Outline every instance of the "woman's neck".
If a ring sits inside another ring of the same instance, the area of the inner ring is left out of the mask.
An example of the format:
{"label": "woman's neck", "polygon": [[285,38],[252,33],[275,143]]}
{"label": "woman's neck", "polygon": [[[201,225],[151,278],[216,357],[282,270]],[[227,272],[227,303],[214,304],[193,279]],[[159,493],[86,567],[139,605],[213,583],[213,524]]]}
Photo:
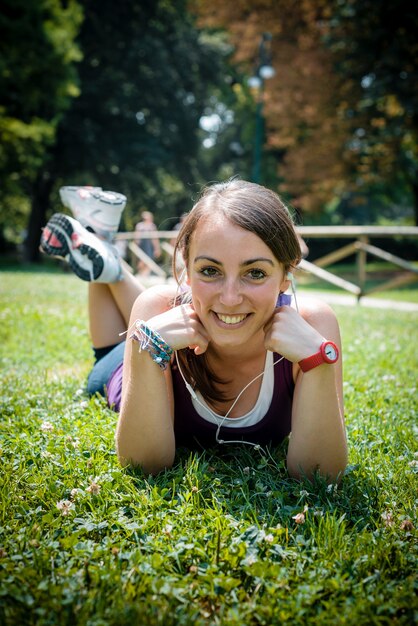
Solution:
{"label": "woman's neck", "polygon": [[225,347],[210,343],[207,352],[207,356],[209,363],[216,369],[223,369],[227,367],[229,368],[236,365],[240,365],[240,366],[264,359],[266,354],[266,349],[264,345],[264,341],[256,340],[239,346]]}

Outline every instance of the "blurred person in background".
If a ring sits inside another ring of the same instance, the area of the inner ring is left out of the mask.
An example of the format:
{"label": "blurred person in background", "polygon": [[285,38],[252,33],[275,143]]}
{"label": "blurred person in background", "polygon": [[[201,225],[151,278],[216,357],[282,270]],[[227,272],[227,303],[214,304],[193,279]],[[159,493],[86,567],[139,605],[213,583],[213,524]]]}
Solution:
{"label": "blurred person in background", "polygon": [[[161,254],[160,242],[158,238],[147,238],[135,237],[135,241],[142,251],[154,261],[158,260],[160,258]],[[155,223],[153,214],[149,211],[143,211],[141,214],[141,221],[136,224],[135,228],[135,232],[141,234],[139,233],[158,231]],[[137,265],[137,270],[140,275],[147,276],[151,273],[151,269],[143,259],[139,259]]]}

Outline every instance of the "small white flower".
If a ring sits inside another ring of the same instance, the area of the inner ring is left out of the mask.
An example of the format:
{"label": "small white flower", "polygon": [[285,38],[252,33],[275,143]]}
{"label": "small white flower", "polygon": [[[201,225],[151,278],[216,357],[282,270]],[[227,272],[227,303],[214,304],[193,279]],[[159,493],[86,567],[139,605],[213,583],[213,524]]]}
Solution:
{"label": "small white flower", "polygon": [[80,443],[79,439],[77,439],[73,438],[70,434],[66,437],[66,441],[70,444],[75,448],[77,448],[78,447]]}
{"label": "small white flower", "polygon": [[274,537],[273,534],[270,533],[266,535],[264,539],[265,539],[266,542],[271,543],[274,541]]}
{"label": "small white flower", "polygon": [[61,515],[66,516],[75,509],[74,503],[69,500],[60,500],[56,505],[56,506],[61,513]]}
{"label": "small white flower", "polygon": [[54,430],[54,428],[53,424],[48,421],[44,421],[41,425],[41,430],[44,432],[50,432]]}
{"label": "small white flower", "polygon": [[302,511],[301,513],[299,513],[294,516],[292,516],[292,519],[294,519],[296,524],[301,524],[305,523],[305,515]]}
{"label": "small white flower", "polygon": [[91,495],[96,495],[100,492],[101,488],[101,486],[96,482],[94,480],[86,490],[87,492],[93,494]]}
{"label": "small white flower", "polygon": [[381,514],[381,517],[383,521],[386,526],[391,527],[394,525],[394,521],[392,512],[390,511],[386,511]]}

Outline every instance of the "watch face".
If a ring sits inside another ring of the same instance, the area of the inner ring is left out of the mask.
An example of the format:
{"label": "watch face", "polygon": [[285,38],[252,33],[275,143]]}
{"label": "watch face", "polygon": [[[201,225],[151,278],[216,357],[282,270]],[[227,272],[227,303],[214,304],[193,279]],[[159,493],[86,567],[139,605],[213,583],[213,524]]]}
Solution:
{"label": "watch face", "polygon": [[336,347],[333,343],[329,342],[327,342],[326,344],[325,342],[323,349],[323,353],[326,358],[329,362],[333,362],[337,361],[338,357],[338,351]]}

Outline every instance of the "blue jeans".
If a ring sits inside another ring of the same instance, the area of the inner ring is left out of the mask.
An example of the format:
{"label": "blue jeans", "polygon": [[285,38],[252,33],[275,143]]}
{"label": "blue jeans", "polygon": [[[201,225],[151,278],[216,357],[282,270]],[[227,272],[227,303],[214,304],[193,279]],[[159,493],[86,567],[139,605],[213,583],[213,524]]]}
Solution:
{"label": "blue jeans", "polygon": [[88,377],[87,384],[87,391],[90,396],[98,393],[104,396],[106,387],[110,377],[115,370],[123,361],[125,341],[123,341],[110,348],[108,352],[95,363]]}

